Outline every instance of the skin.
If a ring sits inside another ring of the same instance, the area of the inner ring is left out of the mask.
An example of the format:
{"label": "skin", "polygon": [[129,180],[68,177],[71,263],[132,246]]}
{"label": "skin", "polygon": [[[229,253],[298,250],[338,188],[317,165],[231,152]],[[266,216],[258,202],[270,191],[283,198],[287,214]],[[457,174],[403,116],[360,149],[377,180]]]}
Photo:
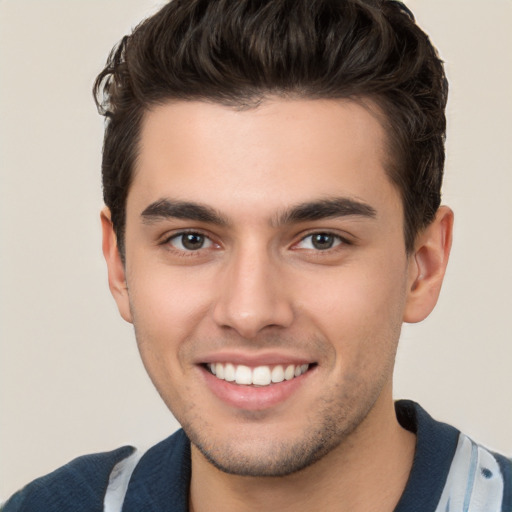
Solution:
{"label": "skin", "polygon": [[[405,486],[412,463],[415,437],[401,428],[395,417],[392,396],[392,370],[402,322],[417,322],[429,315],[437,300],[449,254],[453,214],[443,206],[432,224],[418,235],[414,251],[407,255],[403,235],[403,213],[400,195],[385,173],[385,134],[376,116],[358,102],[331,100],[289,100],[269,98],[256,108],[242,111],[220,105],[197,102],[176,102],[156,107],[145,116],[136,173],[127,199],[126,264],[121,263],[108,210],[102,212],[104,254],[108,265],[110,286],[123,318],[134,325],[142,361],[161,396],[192,440],[191,509],[196,510],[324,510],[393,510]],[[311,368],[285,398],[267,406],[264,400],[251,407],[231,405],[213,393],[204,363],[235,358],[263,361],[296,358],[311,364]],[[296,218],[297,205],[348,200],[368,210],[311,219]],[[175,205],[185,203],[207,207],[215,216],[184,215],[182,207],[177,219]],[[205,236],[192,251],[183,245],[183,230]],[[328,234],[333,247],[314,246],[312,234]]]}

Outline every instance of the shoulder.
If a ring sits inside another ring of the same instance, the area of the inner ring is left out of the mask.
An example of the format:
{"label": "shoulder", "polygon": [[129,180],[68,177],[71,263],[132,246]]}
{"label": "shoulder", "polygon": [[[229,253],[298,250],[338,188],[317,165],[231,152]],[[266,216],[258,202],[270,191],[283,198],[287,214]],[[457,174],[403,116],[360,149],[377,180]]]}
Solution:
{"label": "shoulder", "polygon": [[[125,509],[135,511],[164,510],[169,503],[173,504],[172,510],[185,510],[188,497],[188,485],[190,478],[190,444],[184,432],[180,429],[168,438],[146,451],[138,452],[133,446],[125,446],[110,452],[82,456],[51,473],[35,480],[16,493],[0,508],[0,512],[89,512],[103,512],[107,504],[122,504],[126,497]],[[121,510],[115,506],[112,510]]]}
{"label": "shoulder", "polygon": [[451,426],[433,419],[419,405],[409,401],[398,401],[396,405],[398,418],[401,426],[417,434],[416,452],[409,480],[399,505],[394,512],[407,512],[411,510],[432,510],[432,504],[436,504],[435,512],[443,512],[455,510],[471,510],[475,512],[512,512],[512,463],[510,459],[495,453],[476,443],[467,436]]}
{"label": "shoulder", "polygon": [[512,458],[508,458],[500,454],[493,454],[499,465],[501,474],[503,478],[504,483],[503,498],[502,510],[508,510],[512,511]]}
{"label": "shoulder", "polygon": [[28,512],[45,510],[47,512],[57,512],[73,510],[75,512],[91,512],[103,510],[103,497],[108,484],[111,471],[116,464],[133,453],[134,447],[126,446],[113,451],[88,455],[80,457],[51,473],[35,480],[13,495],[1,508],[1,512]]}
{"label": "shoulder", "polygon": [[455,508],[466,509],[470,503],[475,511],[498,512],[512,510],[512,461],[502,455],[495,453],[476,443],[467,436],[461,433],[459,437],[457,448],[453,458],[450,469],[439,505],[437,510],[445,510],[448,505]]}

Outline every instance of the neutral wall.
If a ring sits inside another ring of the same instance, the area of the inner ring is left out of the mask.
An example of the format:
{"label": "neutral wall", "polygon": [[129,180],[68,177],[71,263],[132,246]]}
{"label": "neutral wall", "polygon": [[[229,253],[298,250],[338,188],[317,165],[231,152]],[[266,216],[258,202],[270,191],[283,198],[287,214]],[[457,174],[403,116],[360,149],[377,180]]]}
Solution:
{"label": "neutral wall", "polygon": [[[131,328],[120,319],[108,290],[100,248],[99,213],[101,198],[99,175],[102,122],[91,101],[91,84],[112,44],[159,3],[149,0],[0,0],[0,337],[0,500],[25,483],[83,453],[112,449],[124,443],[147,445],[170,434],[177,426],[147,378],[138,357]],[[451,263],[438,309],[425,323],[404,328],[398,359],[395,396],[417,399],[436,417],[452,423],[485,444],[512,455],[512,348],[511,329],[512,307],[512,172],[512,97],[509,90],[512,82],[512,2],[508,0],[409,0],[409,4],[440,49],[451,81],[447,170],[444,201],[456,211],[455,239]]]}

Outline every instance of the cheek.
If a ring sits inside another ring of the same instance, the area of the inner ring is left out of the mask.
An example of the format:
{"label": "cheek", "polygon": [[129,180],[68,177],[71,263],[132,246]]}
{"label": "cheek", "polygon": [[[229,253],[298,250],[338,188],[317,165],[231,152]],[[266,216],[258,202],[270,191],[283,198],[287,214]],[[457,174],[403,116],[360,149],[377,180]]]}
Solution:
{"label": "cheek", "polygon": [[406,274],[403,265],[390,263],[384,264],[353,266],[335,269],[328,278],[323,280],[323,287],[314,282],[305,286],[300,306],[303,314],[316,324],[323,334],[341,352],[340,357],[346,358],[359,352],[387,352],[396,345],[400,331],[405,297]]}
{"label": "cheek", "polygon": [[193,317],[206,306],[209,294],[208,277],[202,271],[188,268],[176,268],[152,262],[153,264],[138,269],[128,275],[132,305],[139,313],[139,318],[143,312],[144,317],[157,317],[166,324],[172,322],[176,329],[182,323],[186,323],[188,319]]}
{"label": "cheek", "polygon": [[130,293],[130,305],[136,331],[137,342],[144,361],[150,372],[155,370],[155,365],[161,366],[162,370],[180,364],[180,352],[184,344],[194,333],[202,319],[206,317],[209,306],[209,289],[201,275],[190,275],[190,270],[182,271],[155,264],[150,268],[138,269],[130,274],[134,277],[128,281]]}
{"label": "cheek", "polygon": [[185,375],[189,368],[182,356],[183,348],[195,331],[198,321],[198,316],[204,315],[204,306],[199,302],[204,295],[187,280],[165,272],[135,272],[137,278],[130,281],[130,303],[138,348],[143,363],[150,378],[164,401],[174,414],[178,416],[187,403],[182,400],[182,396],[192,396],[191,392],[187,391]]}

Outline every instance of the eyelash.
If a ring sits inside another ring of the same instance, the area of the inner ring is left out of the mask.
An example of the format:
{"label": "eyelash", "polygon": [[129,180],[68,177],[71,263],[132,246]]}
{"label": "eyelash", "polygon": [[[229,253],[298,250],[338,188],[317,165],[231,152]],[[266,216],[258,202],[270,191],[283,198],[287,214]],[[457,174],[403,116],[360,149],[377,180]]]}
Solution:
{"label": "eyelash", "polygon": [[313,251],[319,253],[325,253],[334,250],[341,245],[351,245],[351,242],[345,238],[337,234],[327,231],[316,231],[308,234],[304,236],[293,246],[297,250],[302,249],[296,246],[302,243],[308,239],[311,239],[310,245],[314,245],[313,237],[320,236],[329,237],[333,239],[333,246],[322,249],[317,248],[313,247],[306,248],[305,250]]}
{"label": "eyelash", "polygon": [[[196,230],[184,230],[186,231],[181,231],[165,238],[159,245],[165,246],[169,250],[175,251],[180,253],[181,255],[194,256],[201,254],[203,249],[208,249],[212,246],[220,247],[217,243],[212,240],[212,237],[200,231]],[[203,238],[204,242],[208,242],[210,244],[208,248],[203,246],[195,250],[187,248],[183,246],[183,238],[187,235],[194,235]],[[173,246],[171,242],[174,240],[181,240],[180,245],[183,247],[181,248]]]}

